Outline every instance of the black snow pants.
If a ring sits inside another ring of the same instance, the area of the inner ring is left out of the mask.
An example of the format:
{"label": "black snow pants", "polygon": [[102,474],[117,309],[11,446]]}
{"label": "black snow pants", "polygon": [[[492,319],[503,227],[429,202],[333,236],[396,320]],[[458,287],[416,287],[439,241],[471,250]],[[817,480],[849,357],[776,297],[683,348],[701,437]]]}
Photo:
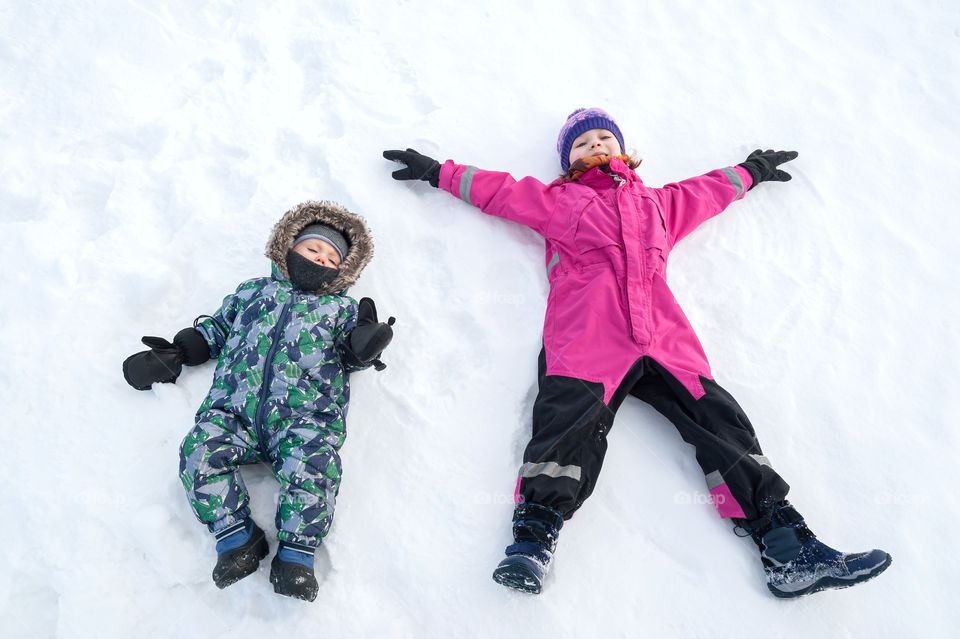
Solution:
{"label": "black snow pants", "polygon": [[714,381],[701,377],[705,395],[697,399],[666,369],[650,357],[639,358],[607,405],[603,402],[604,392],[601,384],[568,377],[546,375],[545,352],[541,350],[539,361],[539,392],[533,408],[533,435],[525,450],[517,487],[517,499],[552,507],[569,519],[593,491],[600,472],[607,446],[606,436],[612,426],[617,409],[628,393],[647,402],[673,423],[684,440],[695,447],[696,457],[704,473],[712,500],[722,516],[751,520],[762,517],[787,495],[789,486],[773,469],[761,450],[752,425],[734,398]]}

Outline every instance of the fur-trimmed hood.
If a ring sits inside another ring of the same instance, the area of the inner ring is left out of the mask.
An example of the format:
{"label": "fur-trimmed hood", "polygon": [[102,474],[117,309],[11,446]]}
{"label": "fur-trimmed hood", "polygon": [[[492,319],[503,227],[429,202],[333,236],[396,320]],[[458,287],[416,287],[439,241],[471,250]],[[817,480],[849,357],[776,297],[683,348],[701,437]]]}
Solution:
{"label": "fur-trimmed hood", "polygon": [[316,223],[323,223],[341,231],[350,243],[349,251],[342,261],[337,277],[328,284],[315,292],[321,295],[341,291],[350,287],[357,281],[361,272],[373,256],[373,242],[363,218],[330,201],[307,201],[286,212],[273,228],[264,253],[274,264],[284,278],[290,280],[290,275],[287,268],[287,255],[295,238],[306,226]]}

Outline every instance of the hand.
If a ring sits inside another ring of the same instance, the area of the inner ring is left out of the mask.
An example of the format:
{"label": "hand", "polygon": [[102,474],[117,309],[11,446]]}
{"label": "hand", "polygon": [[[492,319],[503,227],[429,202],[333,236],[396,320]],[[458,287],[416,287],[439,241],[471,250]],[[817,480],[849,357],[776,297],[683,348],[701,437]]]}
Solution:
{"label": "hand", "polygon": [[799,154],[795,151],[778,151],[757,149],[749,155],[747,159],[739,165],[745,168],[751,175],[753,182],[751,189],[759,183],[765,181],[777,181],[784,182],[792,179],[791,174],[776,168],[781,164],[795,159]]}
{"label": "hand", "polygon": [[385,159],[397,161],[403,163],[406,167],[393,172],[392,177],[397,180],[412,180],[417,179],[429,182],[434,187],[438,187],[439,180],[440,164],[432,158],[421,154],[413,149],[409,148],[405,151],[397,150],[389,150],[382,152]]}
{"label": "hand", "polygon": [[174,383],[182,370],[183,365],[197,365],[209,359],[209,349],[203,336],[194,328],[190,327],[179,331],[172,343],[163,338],[144,336],[141,341],[151,349],[137,353],[127,358],[123,363],[123,374],[127,383],[137,390],[149,390],[153,383]]}
{"label": "hand", "polygon": [[392,326],[396,321],[394,317],[389,317],[387,322],[378,322],[377,311],[373,300],[365,297],[360,300],[358,312],[358,324],[351,332],[348,339],[348,347],[362,366],[372,363],[377,370],[383,370],[386,366],[378,359],[382,352],[392,340],[393,335]]}

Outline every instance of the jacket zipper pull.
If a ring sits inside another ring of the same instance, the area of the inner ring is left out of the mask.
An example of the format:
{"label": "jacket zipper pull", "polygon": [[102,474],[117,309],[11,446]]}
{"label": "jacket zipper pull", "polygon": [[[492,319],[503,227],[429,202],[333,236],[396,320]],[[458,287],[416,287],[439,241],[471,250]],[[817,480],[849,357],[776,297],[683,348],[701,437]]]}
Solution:
{"label": "jacket zipper pull", "polygon": [[610,175],[617,184],[617,189],[621,186],[626,183],[626,180],[617,174],[615,173],[611,173]]}

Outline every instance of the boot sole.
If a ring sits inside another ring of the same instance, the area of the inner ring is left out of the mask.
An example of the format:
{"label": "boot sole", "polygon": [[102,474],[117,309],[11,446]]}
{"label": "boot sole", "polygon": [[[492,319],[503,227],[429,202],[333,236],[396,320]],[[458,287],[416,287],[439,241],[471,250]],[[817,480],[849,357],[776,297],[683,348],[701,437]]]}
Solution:
{"label": "boot sole", "polygon": [[282,589],[274,582],[274,592],[277,594],[299,600],[310,602],[316,601],[317,591],[311,591],[310,593],[302,594],[298,594],[294,592],[288,592]]}
{"label": "boot sole", "polygon": [[789,599],[811,594],[828,589],[841,589],[853,586],[867,581],[875,577],[883,572],[889,567],[892,562],[892,556],[887,554],[885,561],[870,572],[852,579],[843,579],[832,577],[825,577],[803,589],[791,592],[782,591],[768,583],[768,588],[774,596],[783,599]]}
{"label": "boot sole", "polygon": [[515,590],[532,594],[539,594],[542,590],[542,583],[536,576],[522,569],[519,569],[513,566],[503,568],[499,568],[494,571],[492,577],[495,582]]}
{"label": "boot sole", "polygon": [[267,556],[269,549],[265,535],[261,533],[260,537],[250,548],[247,552],[239,555],[233,560],[233,564],[242,570],[234,574],[228,575],[220,579],[214,578],[214,583],[219,589],[223,589],[235,583],[252,574],[258,570],[260,561]]}

